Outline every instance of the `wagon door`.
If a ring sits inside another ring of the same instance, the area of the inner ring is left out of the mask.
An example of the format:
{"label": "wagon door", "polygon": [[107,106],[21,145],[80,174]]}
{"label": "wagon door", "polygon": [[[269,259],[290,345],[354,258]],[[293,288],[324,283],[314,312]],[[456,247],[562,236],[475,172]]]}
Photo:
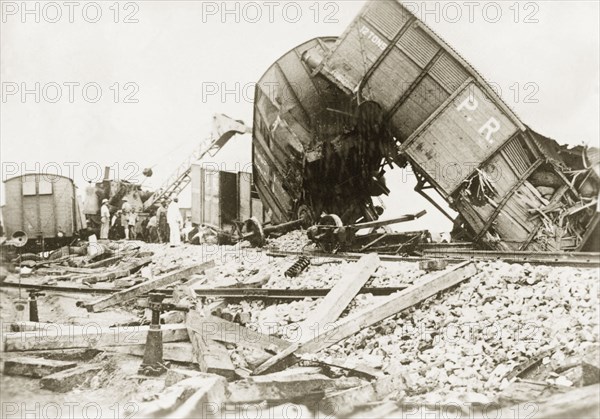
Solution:
{"label": "wagon door", "polygon": [[70,195],[64,190],[65,182],[60,179],[49,179],[45,176],[37,176],[37,186],[38,194],[37,198],[40,229],[44,237],[56,237],[59,229],[68,236],[72,236],[72,201]]}
{"label": "wagon door", "polygon": [[206,224],[211,224],[215,226],[221,226],[221,221],[219,205],[220,173],[216,171],[206,170],[208,169],[202,169],[201,184],[201,192],[203,205],[202,212],[203,216],[201,221]]}
{"label": "wagon door", "polygon": [[56,219],[56,214],[53,192],[53,183],[39,175],[30,175],[21,177],[22,209],[22,230],[26,232],[30,237],[55,237],[57,232]]}
{"label": "wagon door", "polygon": [[249,173],[241,172],[238,174],[239,184],[239,220],[245,220],[251,218],[252,214],[251,202],[252,200],[251,194],[252,182],[252,175]]}
{"label": "wagon door", "polygon": [[203,223],[203,216],[204,204],[202,196],[202,186],[203,172],[202,168],[198,165],[193,165],[191,169],[191,187],[192,195],[191,210],[192,222],[199,225]]}
{"label": "wagon door", "polygon": [[238,178],[237,173],[221,172],[220,175],[220,198],[221,220],[221,227],[224,228],[229,225],[232,225],[238,218]]}

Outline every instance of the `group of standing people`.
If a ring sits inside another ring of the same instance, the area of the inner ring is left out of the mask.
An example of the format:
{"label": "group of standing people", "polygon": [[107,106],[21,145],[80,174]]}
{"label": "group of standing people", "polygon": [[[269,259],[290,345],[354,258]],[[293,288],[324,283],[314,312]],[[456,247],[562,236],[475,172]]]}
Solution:
{"label": "group of standing people", "polygon": [[181,228],[183,223],[177,198],[175,198],[167,205],[167,201],[162,201],[154,213],[152,213],[148,221],[147,226],[149,234],[148,238],[150,242],[164,243],[168,241],[173,246],[181,245]]}
{"label": "group of standing people", "polygon": [[[181,244],[181,230],[183,222],[180,211],[177,198],[174,198],[168,205],[166,201],[162,201],[158,207],[149,218],[141,222],[141,239],[151,242],[164,243],[168,241],[171,246],[177,246]],[[113,231],[119,227],[122,233],[120,237],[124,236],[125,240],[134,240],[138,238],[138,214],[135,208],[132,207],[127,198],[123,198],[122,208],[113,215],[111,220],[111,215],[108,203],[108,199],[103,199],[100,211],[101,220],[100,239],[108,239],[112,227]]]}

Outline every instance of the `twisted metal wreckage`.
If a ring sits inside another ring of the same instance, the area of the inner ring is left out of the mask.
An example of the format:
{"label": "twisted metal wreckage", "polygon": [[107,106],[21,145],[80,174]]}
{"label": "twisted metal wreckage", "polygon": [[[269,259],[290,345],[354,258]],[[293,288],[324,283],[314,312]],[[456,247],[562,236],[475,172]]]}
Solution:
{"label": "twisted metal wreckage", "polygon": [[[418,179],[415,189],[454,222],[453,241],[472,241],[482,248],[503,251],[571,251],[598,250],[593,238],[598,232],[599,150],[580,147],[568,148],[532,130],[508,107],[479,73],[423,23],[397,1],[369,1],[340,38],[324,37],[311,40],[289,51],[270,67],[258,83],[255,95],[253,135],[254,181],[264,205],[269,209],[274,223],[284,223],[305,218],[324,227],[311,236],[327,249],[344,248],[345,230],[342,225],[377,220],[382,210],[371,199],[390,192],[384,177],[387,168],[411,166]],[[409,249],[401,244],[423,238],[419,232],[399,238],[388,235],[378,240],[376,249],[401,254]],[[451,217],[429,193],[436,191],[459,216]],[[378,236],[372,236],[354,249],[362,249]]]}

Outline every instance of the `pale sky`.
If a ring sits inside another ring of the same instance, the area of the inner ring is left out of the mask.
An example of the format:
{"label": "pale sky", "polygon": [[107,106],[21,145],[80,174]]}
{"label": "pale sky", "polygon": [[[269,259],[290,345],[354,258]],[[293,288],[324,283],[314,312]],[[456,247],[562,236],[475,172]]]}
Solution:
{"label": "pale sky", "polygon": [[[73,175],[78,185],[83,186],[85,177],[100,180],[99,168],[112,165],[122,176],[142,180],[141,169],[153,166],[154,176],[144,184],[157,187],[209,131],[212,114],[223,113],[251,124],[253,85],[276,59],[298,44],[318,36],[340,35],[363,5],[363,1],[312,1],[252,2],[148,1],[126,2],[77,2],[71,11],[63,2],[26,2],[30,13],[24,14],[21,2],[2,1],[2,17],[0,33],[2,98],[0,116],[2,179],[41,168]],[[470,10],[466,2],[409,2],[418,15],[493,84],[501,89],[503,100],[532,128],[565,144],[599,144],[599,1],[477,2]],[[429,215],[406,229],[446,227],[441,216],[423,200],[412,195],[412,178],[396,174],[387,180],[394,192],[385,202],[389,209],[386,218],[427,208]],[[224,152],[229,162],[248,161],[249,136],[234,141]],[[496,4],[501,4],[501,14],[497,16]],[[22,97],[23,88],[32,92]],[[102,95],[95,101],[99,86]]]}

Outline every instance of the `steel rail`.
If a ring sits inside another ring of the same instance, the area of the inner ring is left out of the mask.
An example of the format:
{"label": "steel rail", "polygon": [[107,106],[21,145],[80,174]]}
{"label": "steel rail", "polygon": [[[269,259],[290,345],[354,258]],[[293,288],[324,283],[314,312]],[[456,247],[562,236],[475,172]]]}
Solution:
{"label": "steel rail", "polygon": [[[600,267],[600,253],[592,252],[562,252],[500,251],[485,251],[450,249],[424,249],[422,256],[411,256],[407,257],[381,254],[379,259],[390,262],[416,262],[434,259],[446,259],[451,263],[468,260],[483,261],[493,261],[497,260],[509,263],[528,263],[534,265],[543,265],[590,268]],[[358,253],[344,253],[330,254],[323,252],[312,252],[308,251],[300,252],[282,251],[274,249],[265,251],[267,256],[276,257],[286,257],[290,256],[297,257],[303,256],[311,258],[357,260],[365,254]]]}
{"label": "steel rail", "polygon": [[[199,297],[230,298],[237,299],[263,299],[286,300],[297,300],[307,298],[321,298],[327,295],[331,290],[329,289],[277,289],[255,288],[208,288],[194,290]],[[38,289],[42,291],[93,294],[110,294],[121,291],[123,289],[107,288],[92,288],[70,287],[46,285],[24,284],[9,282],[0,283],[0,289],[7,288]],[[397,287],[364,287],[358,293],[365,294],[371,294],[375,296],[386,296],[405,289],[409,285]],[[160,291],[171,295],[172,290],[165,289]]]}

